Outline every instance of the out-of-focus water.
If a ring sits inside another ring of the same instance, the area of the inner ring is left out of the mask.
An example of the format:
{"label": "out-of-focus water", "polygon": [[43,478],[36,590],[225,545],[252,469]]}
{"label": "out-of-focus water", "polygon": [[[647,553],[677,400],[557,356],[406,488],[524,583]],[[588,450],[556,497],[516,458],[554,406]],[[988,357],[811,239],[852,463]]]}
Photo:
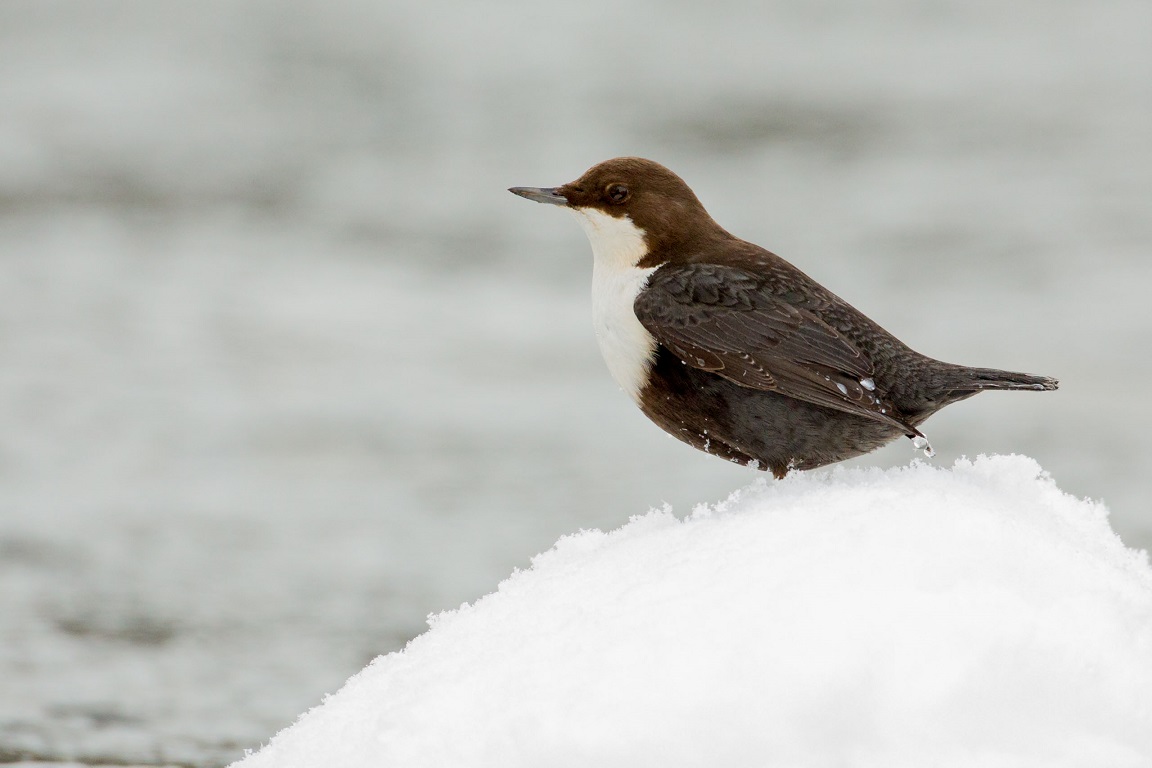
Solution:
{"label": "out-of-focus water", "polygon": [[[962,453],[1021,452],[1035,456],[1068,492],[1106,499],[1128,544],[1152,545],[1150,494],[1152,345],[1152,6],[1142,0],[1091,3],[1011,2],[573,3],[261,2],[141,3],[13,1],[0,5],[0,617],[0,755],[221,764],[256,746],[370,660],[421,631],[425,615],[478,597],[566,531],[613,525],[666,500],[682,513],[748,482],[753,475],[664,438],[615,388],[600,362],[588,321],[590,249],[567,215],[508,195],[508,185],[558,185],[609,156],[640,153],[677,169],[726,228],[781,253],[922,351],[947,360],[1058,375],[1058,394],[987,394],[939,414],[926,427],[943,465]],[[915,455],[904,441],[857,463],[901,464]]]}

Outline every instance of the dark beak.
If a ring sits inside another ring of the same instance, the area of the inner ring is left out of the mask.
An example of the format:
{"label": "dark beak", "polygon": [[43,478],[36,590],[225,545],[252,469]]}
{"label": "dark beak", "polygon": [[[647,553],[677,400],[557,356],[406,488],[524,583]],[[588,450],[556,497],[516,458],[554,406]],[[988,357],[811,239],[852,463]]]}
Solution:
{"label": "dark beak", "polygon": [[542,203],[564,206],[568,206],[568,201],[563,195],[559,193],[558,188],[513,187],[508,190],[512,193],[530,200]]}

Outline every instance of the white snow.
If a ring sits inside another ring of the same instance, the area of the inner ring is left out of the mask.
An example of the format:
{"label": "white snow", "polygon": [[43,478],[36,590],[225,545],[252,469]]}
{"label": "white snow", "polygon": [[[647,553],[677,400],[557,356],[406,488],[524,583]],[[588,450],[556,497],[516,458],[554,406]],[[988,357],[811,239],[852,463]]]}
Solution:
{"label": "white snow", "polygon": [[668,510],[652,511],[611,532],[585,531],[566,537],[477,603],[433,617],[430,629],[401,651],[377,659],[343,688],[241,763],[245,768],[308,766],[838,766],[898,768],[902,766],[1147,766],[1152,764],[1152,574],[1145,555],[1125,548],[1109,527],[1104,506],[1063,494],[1031,458],[1006,456],[957,461],[954,468],[844,469],[755,484],[680,521]]}

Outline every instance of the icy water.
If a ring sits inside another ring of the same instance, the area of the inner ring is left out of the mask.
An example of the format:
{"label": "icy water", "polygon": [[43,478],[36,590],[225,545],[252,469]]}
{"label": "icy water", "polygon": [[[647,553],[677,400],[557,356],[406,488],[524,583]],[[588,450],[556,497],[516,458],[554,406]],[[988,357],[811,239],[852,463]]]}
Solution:
{"label": "icy water", "polygon": [[[567,531],[613,525],[666,500],[682,513],[748,482],[754,475],[667,440],[612,385],[589,329],[590,248],[568,215],[508,195],[508,185],[558,185],[611,155],[648,155],[683,174],[723,226],[790,259],[923,352],[948,360],[1059,376],[1058,394],[991,393],[943,411],[925,426],[942,465],[962,454],[1018,452],[1034,455],[1068,492],[1106,499],[1119,534],[1132,546],[1152,546],[1152,410],[1147,393],[1152,377],[1152,4],[1133,2],[622,3],[204,2],[194,4],[14,1],[0,4],[0,643],[0,757],[223,764],[256,747],[370,660],[421,631],[425,615],[476,598]],[[904,441],[857,463],[902,465],[918,454]]]}

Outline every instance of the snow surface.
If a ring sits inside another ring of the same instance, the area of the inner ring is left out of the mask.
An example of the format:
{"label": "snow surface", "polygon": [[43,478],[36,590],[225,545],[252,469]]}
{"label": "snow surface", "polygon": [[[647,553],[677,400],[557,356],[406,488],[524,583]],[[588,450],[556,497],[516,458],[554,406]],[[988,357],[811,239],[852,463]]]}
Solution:
{"label": "snow surface", "polygon": [[1125,548],[1109,526],[1104,506],[1063,494],[1034,460],[1016,455],[959,460],[951,470],[919,464],[897,469],[843,469],[754,484],[712,507],[698,507],[686,521],[656,509],[611,532],[585,531],[564,538],[481,600],[430,619],[431,628],[401,651],[378,658],[338,692],[237,765],[245,766],[682,766],[1152,766],[1152,574],[1145,555]]}

